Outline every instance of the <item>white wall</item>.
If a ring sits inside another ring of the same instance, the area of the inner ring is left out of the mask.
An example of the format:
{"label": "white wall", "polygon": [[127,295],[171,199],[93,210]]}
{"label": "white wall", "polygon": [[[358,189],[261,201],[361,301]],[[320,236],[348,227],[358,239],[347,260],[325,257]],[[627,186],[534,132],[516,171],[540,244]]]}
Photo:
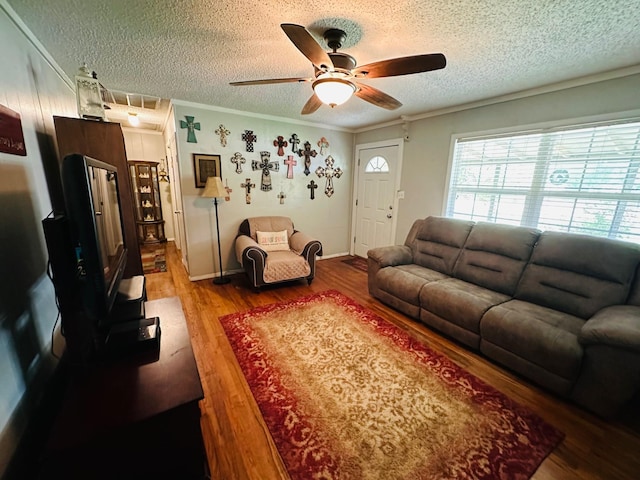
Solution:
{"label": "white wall", "polygon": [[[177,132],[182,192],[186,226],[189,273],[191,279],[207,278],[219,272],[215,217],[212,200],[200,197],[202,190],[195,187],[193,153],[221,155],[222,180],[233,190],[230,201],[219,205],[220,230],[224,271],[234,271],[241,268],[235,257],[234,242],[240,223],[247,217],[270,215],[291,216],[296,229],[307,233],[322,241],[325,256],[345,254],[349,251],[350,208],[353,168],[353,133],[307,124],[298,124],[282,120],[218,111],[202,106],[191,106],[176,102],[174,106],[175,126]],[[303,158],[294,155],[297,162],[293,179],[286,179],[287,167],[282,163],[291,152],[291,146],[287,146],[284,157],[279,157],[273,142],[280,134],[288,141],[293,132],[301,139],[300,149],[308,139],[314,149],[319,152],[318,142],[323,135],[331,144],[326,154],[313,157],[310,176],[303,175]],[[269,150],[271,160],[279,160],[279,172],[272,174],[273,191],[267,192],[260,191],[261,170],[252,171],[251,160],[260,160],[260,153]],[[324,193],[325,180],[314,173],[318,166],[325,166],[324,160],[329,154],[335,159],[334,167],[342,168],[343,175],[334,181],[335,193],[329,198]],[[186,115],[193,116],[202,129],[196,132],[197,143],[187,143],[187,129],[181,129],[179,123]],[[258,138],[253,153],[246,151],[246,144],[240,137],[245,130],[252,130]],[[240,186],[248,178],[257,186],[252,191],[252,204],[246,204],[244,190]],[[230,160],[235,152],[240,152],[247,161],[242,167],[242,173],[238,174]],[[220,137],[214,133],[221,123],[230,131],[226,147],[221,146]],[[315,200],[311,200],[307,186],[312,178],[319,187],[315,192]],[[286,193],[285,203],[281,205],[277,196],[281,189]]]}
{"label": "white wall", "polygon": [[[401,184],[401,189],[405,191],[405,199],[399,201],[398,224],[395,243],[403,243],[414,220],[432,215],[442,215],[444,211],[444,197],[447,180],[447,171],[453,134],[477,132],[552,122],[560,122],[605,115],[618,118],[640,113],[630,111],[640,109],[640,73],[619,78],[561,90],[417,120],[409,122],[408,130],[410,139],[404,146],[404,159]],[[356,144],[360,144],[405,136],[401,124],[362,132],[356,135]]]}
{"label": "white wall", "polygon": [[76,116],[75,95],[70,85],[34,47],[29,40],[14,24],[4,2],[0,2],[0,53],[4,66],[0,71],[0,104],[20,114],[25,141],[27,156],[0,153],[0,477],[4,471],[22,436],[28,420],[56,363],[50,352],[52,331],[57,315],[53,287],[46,274],[47,253],[41,222],[51,211],[53,202],[49,194],[45,172],[58,167],[53,120],[53,115]]}
{"label": "white wall", "polygon": [[[123,125],[123,133],[128,160],[139,160],[159,162],[164,161],[165,170],[167,167],[164,139],[161,132],[144,131],[133,128],[129,128]],[[163,218],[165,222],[165,235],[168,240],[174,240],[174,235],[173,218],[172,214],[173,208],[173,200],[171,196],[170,187],[168,182],[159,182],[160,196]]]}

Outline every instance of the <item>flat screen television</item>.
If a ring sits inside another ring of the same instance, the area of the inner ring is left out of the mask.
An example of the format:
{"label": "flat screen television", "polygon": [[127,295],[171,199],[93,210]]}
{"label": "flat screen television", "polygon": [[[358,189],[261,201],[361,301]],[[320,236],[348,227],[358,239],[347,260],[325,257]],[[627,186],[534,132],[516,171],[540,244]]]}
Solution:
{"label": "flat screen television", "polygon": [[108,318],[114,304],[125,267],[127,250],[125,246],[123,222],[119,197],[119,180],[117,167],[85,155],[71,154],[64,158],[61,171],[62,186],[65,202],[64,214],[43,220],[54,285],[61,309],[63,333],[66,339],[68,349],[77,352],[77,356],[84,360],[95,350],[100,337],[100,330]]}
{"label": "flat screen television", "polygon": [[126,262],[126,250],[124,245],[123,224],[118,193],[118,172],[116,167],[87,156],[72,154],[63,159],[62,176],[66,209],[73,239],[77,241],[75,248],[79,262],[77,273],[88,291],[85,299],[87,308],[98,317],[108,315],[115,300]]}

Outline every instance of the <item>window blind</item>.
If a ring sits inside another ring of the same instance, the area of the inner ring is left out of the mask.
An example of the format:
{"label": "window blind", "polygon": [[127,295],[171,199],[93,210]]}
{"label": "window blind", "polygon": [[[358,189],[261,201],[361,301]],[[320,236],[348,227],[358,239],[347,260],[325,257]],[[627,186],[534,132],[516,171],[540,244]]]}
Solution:
{"label": "window blind", "polygon": [[640,243],[640,122],[587,125],[517,134],[458,139],[455,143],[446,210],[447,217],[529,226],[545,230],[572,232],[613,238]]}

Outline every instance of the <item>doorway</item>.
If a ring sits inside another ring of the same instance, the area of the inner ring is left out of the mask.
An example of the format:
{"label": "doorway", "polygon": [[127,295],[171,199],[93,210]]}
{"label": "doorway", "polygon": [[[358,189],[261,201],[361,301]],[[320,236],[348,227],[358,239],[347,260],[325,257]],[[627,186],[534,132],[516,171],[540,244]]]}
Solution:
{"label": "doorway", "polygon": [[352,232],[353,244],[351,254],[366,258],[368,249],[394,244],[397,224],[398,194],[400,184],[402,161],[403,139],[394,139],[386,141],[368,144],[356,145],[357,170],[354,180],[355,186],[353,203],[355,212],[352,223]]}
{"label": "doorway", "polygon": [[184,221],[180,174],[177,155],[176,135],[175,133],[169,137],[169,142],[167,146],[168,165],[170,174],[172,179],[171,188],[171,194],[174,202],[173,209],[173,219],[175,243],[177,249],[182,263],[188,272],[186,239]]}

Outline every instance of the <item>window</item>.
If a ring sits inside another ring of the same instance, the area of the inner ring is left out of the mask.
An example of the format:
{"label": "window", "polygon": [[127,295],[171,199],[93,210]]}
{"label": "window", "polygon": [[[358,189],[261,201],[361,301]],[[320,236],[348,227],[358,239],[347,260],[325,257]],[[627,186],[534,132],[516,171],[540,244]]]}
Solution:
{"label": "window", "polygon": [[389,167],[387,162],[385,158],[381,156],[375,156],[368,162],[365,168],[365,173],[389,173]]}
{"label": "window", "polygon": [[613,238],[640,243],[640,122],[568,127],[541,132],[463,139],[458,139],[455,144],[446,212],[447,217],[529,226],[545,230],[572,232]]}

